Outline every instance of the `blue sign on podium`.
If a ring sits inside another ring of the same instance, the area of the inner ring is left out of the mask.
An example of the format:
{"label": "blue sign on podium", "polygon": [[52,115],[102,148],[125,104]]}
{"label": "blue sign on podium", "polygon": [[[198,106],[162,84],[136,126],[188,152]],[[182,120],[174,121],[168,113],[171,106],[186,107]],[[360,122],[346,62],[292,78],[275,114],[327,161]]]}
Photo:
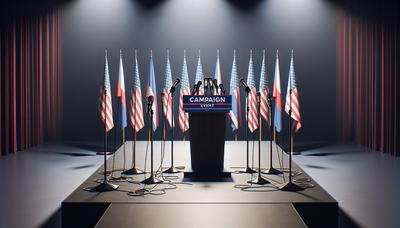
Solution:
{"label": "blue sign on podium", "polygon": [[225,113],[230,111],[232,107],[232,96],[230,95],[184,95],[183,98],[183,108],[185,111],[190,113],[195,112],[217,112],[221,113],[221,112]]}

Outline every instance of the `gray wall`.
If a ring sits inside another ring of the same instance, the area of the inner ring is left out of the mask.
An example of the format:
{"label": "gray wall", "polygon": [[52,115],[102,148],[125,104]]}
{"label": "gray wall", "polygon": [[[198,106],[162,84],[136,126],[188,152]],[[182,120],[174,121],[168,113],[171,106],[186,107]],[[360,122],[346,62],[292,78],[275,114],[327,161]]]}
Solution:
{"label": "gray wall", "polygon": [[[193,86],[197,61],[197,50],[201,49],[202,54],[203,70],[206,75],[214,75],[216,56],[216,49],[220,48],[220,58],[223,81],[228,90],[233,53],[233,49],[237,49],[238,77],[247,77],[249,50],[253,48],[256,79],[258,84],[262,57],[262,48],[267,50],[267,74],[272,85],[276,48],[280,53],[280,59],[283,100],[286,95],[286,89],[290,58],[289,51],[294,48],[295,56],[295,67],[300,96],[303,127],[296,137],[300,140],[332,140],[335,136],[335,66],[335,9],[330,3],[320,0],[273,0],[255,1],[244,7],[232,1],[214,0],[168,0],[148,5],[142,1],[122,0],[77,0],[64,4],[64,137],[68,140],[102,140],[102,126],[99,119],[98,106],[99,88],[101,87],[104,73],[104,49],[108,49],[113,93],[115,97],[118,74],[119,49],[123,49],[126,90],[132,81],[133,69],[133,50],[137,47],[142,89],[144,95],[149,69],[149,50],[153,49],[158,93],[162,89],[166,60],[166,48],[170,49],[173,79],[180,76],[182,70],[183,50],[187,50],[187,59],[190,82]],[[227,125],[228,139],[234,139],[229,126]],[[239,139],[244,139],[244,127],[239,134]],[[161,137],[161,131],[157,130],[155,137]],[[177,133],[177,139],[183,139],[182,133]],[[138,136],[144,140],[144,130]],[[114,102],[114,113],[116,113],[116,102]],[[130,128],[127,137],[131,138]]]}

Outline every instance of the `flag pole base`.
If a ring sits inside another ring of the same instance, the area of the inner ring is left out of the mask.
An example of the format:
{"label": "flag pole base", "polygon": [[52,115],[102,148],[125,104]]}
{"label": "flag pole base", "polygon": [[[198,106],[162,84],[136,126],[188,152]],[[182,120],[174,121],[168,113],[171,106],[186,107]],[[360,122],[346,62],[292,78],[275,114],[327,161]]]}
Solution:
{"label": "flag pole base", "polygon": [[106,181],[103,181],[103,182],[96,186],[89,189],[87,190],[94,192],[104,192],[113,191],[117,189],[118,189],[119,186],[114,184],[112,184]]}
{"label": "flag pole base", "polygon": [[171,167],[164,171],[162,172],[165,173],[170,174],[179,173],[183,171],[179,170],[176,168],[172,166]]}
{"label": "flag pole base", "polygon": [[155,175],[151,175],[150,177],[142,181],[141,183],[147,185],[156,184],[163,183],[163,181],[158,179],[153,176]]}
{"label": "flag pole base", "polygon": [[259,175],[254,179],[246,182],[252,184],[263,185],[270,184],[271,182],[264,178],[260,175]]}
{"label": "flag pole base", "polygon": [[282,191],[295,192],[304,190],[305,189],[296,184],[292,182],[288,182],[286,183],[285,183],[278,188]]}
{"label": "flag pole base", "polygon": [[135,167],[132,168],[127,170],[121,173],[123,175],[137,175],[145,173],[142,171],[143,170],[138,169]]}
{"label": "flag pole base", "polygon": [[279,170],[272,167],[262,172],[263,174],[278,175],[283,174],[283,172]]}
{"label": "flag pole base", "polygon": [[301,155],[301,152],[291,152],[291,155]]}
{"label": "flag pole base", "polygon": [[253,174],[251,173],[256,173],[258,172],[253,169],[249,167],[247,167],[243,170],[239,171],[241,173],[248,173]]}
{"label": "flag pole base", "polygon": [[[97,152],[96,155],[104,155],[104,152]],[[114,153],[112,152],[106,152],[106,155],[111,155]]]}

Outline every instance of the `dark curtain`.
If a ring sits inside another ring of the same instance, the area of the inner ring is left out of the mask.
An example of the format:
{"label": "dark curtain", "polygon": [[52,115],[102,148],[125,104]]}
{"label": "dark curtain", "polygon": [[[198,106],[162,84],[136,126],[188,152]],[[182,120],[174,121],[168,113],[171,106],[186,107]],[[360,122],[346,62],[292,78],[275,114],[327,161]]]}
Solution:
{"label": "dark curtain", "polygon": [[[399,17],[389,13],[399,7],[397,2],[389,5],[382,4],[376,5],[375,12],[371,6],[367,13],[376,12],[375,17],[358,14],[344,8],[338,10],[337,17],[337,112],[338,134],[343,139],[352,140],[359,144],[365,145],[375,150],[400,156],[398,149],[399,127],[400,116],[397,115],[399,106],[398,93],[397,89],[400,81],[397,77],[399,70],[399,26],[395,19]],[[388,14],[384,14],[387,7]]]}
{"label": "dark curtain", "polygon": [[5,155],[37,145],[48,139],[52,139],[58,136],[61,129],[62,107],[62,11],[58,10],[51,10],[50,12],[38,16],[22,17],[4,25],[0,29],[0,70],[1,74],[0,85],[0,98],[1,102],[0,111],[0,146],[1,154]]}

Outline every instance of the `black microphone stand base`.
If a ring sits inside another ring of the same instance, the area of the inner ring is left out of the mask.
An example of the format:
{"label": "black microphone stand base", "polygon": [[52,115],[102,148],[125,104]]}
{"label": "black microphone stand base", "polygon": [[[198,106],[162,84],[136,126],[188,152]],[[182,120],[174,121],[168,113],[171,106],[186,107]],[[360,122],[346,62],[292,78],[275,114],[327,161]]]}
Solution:
{"label": "black microphone stand base", "polygon": [[270,168],[269,168],[261,173],[263,173],[263,174],[278,175],[283,174],[283,172],[279,170],[272,167]]}
{"label": "black microphone stand base", "polygon": [[147,185],[156,184],[163,183],[163,181],[156,178],[154,177],[156,176],[152,175],[150,177],[142,181],[141,183]]}
{"label": "black microphone stand base", "polygon": [[305,189],[296,184],[292,182],[288,182],[286,183],[285,183],[278,188],[282,191],[284,191],[295,192],[304,190]]}
{"label": "black microphone stand base", "polygon": [[247,167],[243,170],[239,171],[241,173],[246,173],[253,174],[251,173],[256,173],[258,172],[253,169],[249,167]]}
{"label": "black microphone stand base", "polygon": [[103,181],[103,182],[96,186],[92,188],[90,188],[90,191],[95,192],[105,192],[112,191],[116,190],[119,186],[118,185],[112,184],[106,181]]}
{"label": "black microphone stand base", "polygon": [[259,175],[254,179],[246,182],[252,184],[263,185],[270,184],[270,181],[269,181],[265,179],[260,175]]}
{"label": "black microphone stand base", "polygon": [[293,152],[290,154],[295,155],[301,155],[301,152]]}
{"label": "black microphone stand base", "polygon": [[170,174],[179,173],[183,171],[176,169],[178,168],[172,167],[171,167],[166,170],[162,172],[165,173]]}
{"label": "black microphone stand base", "polygon": [[[104,152],[97,152],[96,155],[104,155]],[[106,152],[106,155],[111,155],[114,153],[112,152]]]}
{"label": "black microphone stand base", "polygon": [[141,170],[135,167],[132,168],[127,170],[121,173],[123,175],[137,175],[145,173]]}

